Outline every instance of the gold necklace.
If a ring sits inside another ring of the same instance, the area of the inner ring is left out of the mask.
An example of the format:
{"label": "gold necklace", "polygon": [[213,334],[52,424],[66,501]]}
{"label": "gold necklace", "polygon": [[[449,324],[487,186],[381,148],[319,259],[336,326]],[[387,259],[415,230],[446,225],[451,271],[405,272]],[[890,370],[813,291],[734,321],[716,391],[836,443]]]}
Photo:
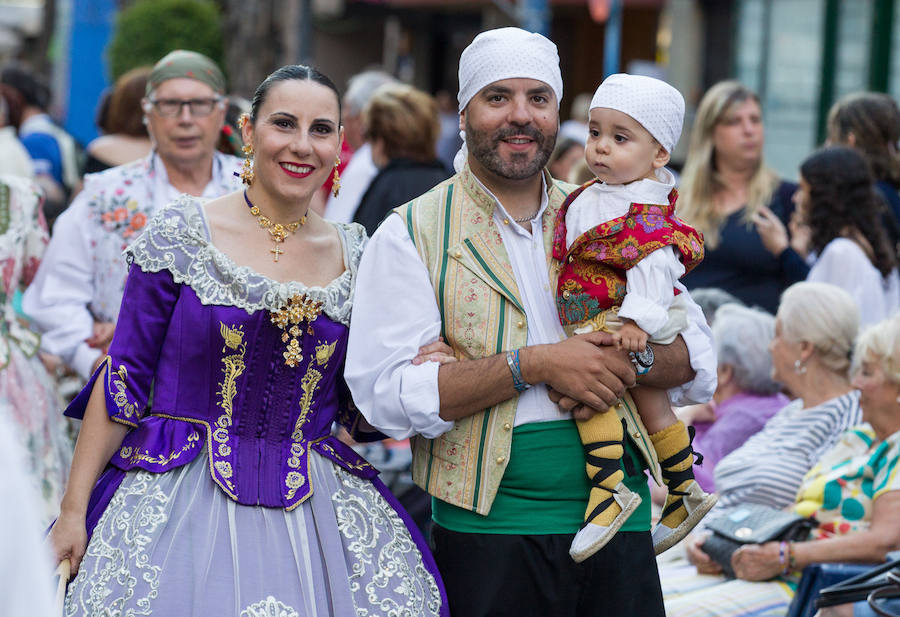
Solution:
{"label": "gold necklace", "polygon": [[305,213],[299,220],[285,224],[277,223],[273,223],[269,218],[262,214],[258,207],[253,204],[249,198],[246,189],[243,192],[243,196],[252,216],[258,220],[260,227],[266,229],[276,244],[270,251],[274,257],[274,262],[278,262],[280,254],[285,252],[278,246],[283,243],[288,235],[296,232],[297,229],[306,224],[307,218]]}

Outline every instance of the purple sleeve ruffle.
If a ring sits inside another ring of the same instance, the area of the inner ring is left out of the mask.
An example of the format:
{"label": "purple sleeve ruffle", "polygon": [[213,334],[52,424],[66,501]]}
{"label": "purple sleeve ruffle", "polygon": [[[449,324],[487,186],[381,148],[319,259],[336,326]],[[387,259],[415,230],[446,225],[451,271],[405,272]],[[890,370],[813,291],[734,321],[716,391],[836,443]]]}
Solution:
{"label": "purple sleeve ruffle", "polygon": [[135,263],[129,271],[115,332],[108,354],[82,390],[66,409],[65,414],[70,417],[83,419],[87,405],[98,378],[103,374],[106,409],[111,420],[135,428],[146,412],[161,350],[180,288],[167,270],[153,273],[145,272]]}
{"label": "purple sleeve ruffle", "polygon": [[158,473],[167,471],[191,462],[207,445],[208,437],[205,425],[179,419],[149,415],[141,421],[138,427],[126,435],[119,449],[113,456],[110,462],[113,466],[126,471],[136,468]]}

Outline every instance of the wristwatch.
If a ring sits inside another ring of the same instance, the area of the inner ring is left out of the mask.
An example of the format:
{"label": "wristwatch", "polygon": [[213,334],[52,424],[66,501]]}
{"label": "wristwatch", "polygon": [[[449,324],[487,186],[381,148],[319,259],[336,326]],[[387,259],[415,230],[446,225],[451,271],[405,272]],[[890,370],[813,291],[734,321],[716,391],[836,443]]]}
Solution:
{"label": "wristwatch", "polygon": [[630,358],[635,367],[637,376],[641,376],[647,374],[652,369],[655,359],[654,352],[648,343],[644,350],[639,352],[629,352]]}

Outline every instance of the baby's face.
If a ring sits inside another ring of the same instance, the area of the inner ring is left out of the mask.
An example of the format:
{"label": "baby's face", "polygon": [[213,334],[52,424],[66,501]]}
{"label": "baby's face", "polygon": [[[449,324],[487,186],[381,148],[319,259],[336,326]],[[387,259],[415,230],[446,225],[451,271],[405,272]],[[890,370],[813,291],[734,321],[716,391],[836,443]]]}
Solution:
{"label": "baby's face", "polygon": [[608,184],[625,184],[644,178],[655,179],[654,170],[668,163],[669,155],[641,124],[625,113],[607,108],[595,108],[590,111],[589,134],[585,149],[585,159],[592,172],[601,180]]}

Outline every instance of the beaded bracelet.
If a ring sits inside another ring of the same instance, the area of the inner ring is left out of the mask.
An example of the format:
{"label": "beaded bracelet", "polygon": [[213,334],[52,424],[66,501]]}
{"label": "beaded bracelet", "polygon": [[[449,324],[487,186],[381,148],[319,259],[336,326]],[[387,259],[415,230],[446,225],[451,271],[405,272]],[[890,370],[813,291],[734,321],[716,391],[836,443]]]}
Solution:
{"label": "beaded bracelet", "polygon": [[781,541],[779,545],[779,562],[782,567],[782,575],[786,575],[790,572],[791,550],[790,544],[785,541]]}

